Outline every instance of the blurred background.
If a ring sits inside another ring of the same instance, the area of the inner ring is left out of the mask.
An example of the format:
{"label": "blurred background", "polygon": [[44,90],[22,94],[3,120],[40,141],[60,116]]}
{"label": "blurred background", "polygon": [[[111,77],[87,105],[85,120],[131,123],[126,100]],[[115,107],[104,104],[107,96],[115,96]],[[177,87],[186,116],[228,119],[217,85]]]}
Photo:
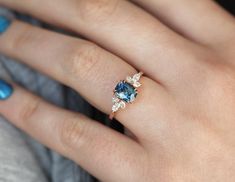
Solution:
{"label": "blurred background", "polygon": [[217,0],[217,2],[227,9],[229,11],[234,14],[235,14],[235,1],[233,0]]}

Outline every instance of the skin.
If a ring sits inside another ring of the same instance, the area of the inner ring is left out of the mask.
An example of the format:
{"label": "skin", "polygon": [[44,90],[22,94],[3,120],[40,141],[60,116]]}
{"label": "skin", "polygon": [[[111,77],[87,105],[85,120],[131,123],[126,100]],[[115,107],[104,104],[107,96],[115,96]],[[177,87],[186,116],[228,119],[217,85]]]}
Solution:
{"label": "skin", "polygon": [[74,113],[54,106],[15,85],[15,91],[12,97],[0,103],[0,113],[15,125],[44,144],[76,162],[102,181],[113,182],[170,182],[207,182],[212,180],[216,182],[235,182],[235,111],[235,69],[234,64],[235,54],[234,50],[235,42],[235,23],[234,18],[210,0],[199,0],[195,1],[181,0],[135,0],[131,1],[119,0],[31,0],[0,0],[1,5],[32,15],[47,22],[78,33],[88,40],[83,40],[34,27],[18,21],[14,21],[10,28],[0,38],[0,52],[17,59],[30,66],[75,89],[94,106],[109,115],[111,105],[112,91],[118,81],[141,70],[146,74],[141,80],[142,86],[139,90],[139,95],[134,103],[116,114],[115,118],[127,128],[129,135],[123,135],[92,120],[78,113]]}

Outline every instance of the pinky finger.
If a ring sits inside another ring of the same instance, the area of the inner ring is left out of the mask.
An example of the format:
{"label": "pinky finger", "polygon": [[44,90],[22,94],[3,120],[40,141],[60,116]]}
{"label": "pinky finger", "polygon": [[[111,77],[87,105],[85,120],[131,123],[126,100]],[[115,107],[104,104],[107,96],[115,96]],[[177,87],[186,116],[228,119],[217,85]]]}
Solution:
{"label": "pinky finger", "polygon": [[[11,86],[3,81],[1,81],[0,88],[0,96],[2,92],[2,97],[7,99],[0,99],[0,113],[15,125],[42,143],[78,163],[85,169],[98,178],[103,181],[137,181],[129,174],[140,174],[142,164],[143,164],[144,155],[144,150],[135,142],[127,137],[112,130],[80,114],[71,112],[57,107],[50,104],[36,96],[15,85]],[[10,88],[15,88],[13,93]]]}

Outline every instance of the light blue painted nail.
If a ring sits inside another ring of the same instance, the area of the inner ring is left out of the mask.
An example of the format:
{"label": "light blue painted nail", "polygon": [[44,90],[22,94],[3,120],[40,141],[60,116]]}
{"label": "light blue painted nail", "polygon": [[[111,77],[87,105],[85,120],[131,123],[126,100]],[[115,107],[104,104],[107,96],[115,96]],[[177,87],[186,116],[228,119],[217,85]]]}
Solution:
{"label": "light blue painted nail", "polygon": [[7,99],[12,95],[13,91],[13,87],[9,84],[6,82],[2,80],[0,80],[0,100],[5,100]]}
{"label": "light blue painted nail", "polygon": [[4,16],[0,15],[0,35],[6,31],[11,24],[11,20],[7,18]]}

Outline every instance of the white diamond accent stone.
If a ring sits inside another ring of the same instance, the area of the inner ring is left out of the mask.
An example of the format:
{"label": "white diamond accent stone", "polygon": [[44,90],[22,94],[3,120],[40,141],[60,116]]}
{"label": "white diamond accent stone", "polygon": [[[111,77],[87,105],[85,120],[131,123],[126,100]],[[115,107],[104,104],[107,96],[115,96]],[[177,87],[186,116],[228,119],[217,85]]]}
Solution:
{"label": "white diamond accent stone", "polygon": [[112,106],[112,111],[115,112],[119,110],[120,108],[124,109],[126,107],[126,103],[123,101],[118,102],[114,103],[113,108]]}
{"label": "white diamond accent stone", "polygon": [[120,108],[124,109],[126,107],[126,103],[124,101],[120,101],[119,104]]}
{"label": "white diamond accent stone", "polygon": [[126,78],[126,81],[131,84],[135,83],[134,82],[133,78],[129,76]]}
{"label": "white diamond accent stone", "polygon": [[112,107],[112,111],[115,112],[119,110],[120,106],[120,104],[119,103],[115,103]]}
{"label": "white diamond accent stone", "polygon": [[128,76],[126,79],[127,82],[131,84],[135,87],[137,88],[141,86],[141,83],[140,85],[139,81],[143,73],[141,72],[137,74],[136,74],[132,77]]}
{"label": "white diamond accent stone", "polygon": [[134,82],[135,82],[139,81],[142,74],[143,73],[137,73],[139,74],[135,74],[133,77]]}
{"label": "white diamond accent stone", "polygon": [[113,105],[114,104],[119,102],[120,101],[117,97],[113,97],[112,100]]}
{"label": "white diamond accent stone", "polygon": [[141,86],[141,83],[137,82],[136,82],[132,85],[137,88]]}

